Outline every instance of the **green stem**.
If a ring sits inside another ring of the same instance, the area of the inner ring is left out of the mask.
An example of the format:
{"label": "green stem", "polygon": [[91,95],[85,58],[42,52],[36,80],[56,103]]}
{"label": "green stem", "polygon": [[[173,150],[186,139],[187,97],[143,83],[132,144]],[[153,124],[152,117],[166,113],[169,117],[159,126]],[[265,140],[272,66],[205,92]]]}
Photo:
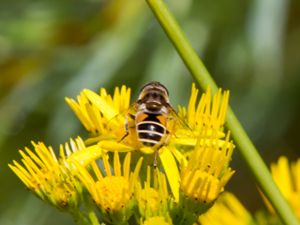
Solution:
{"label": "green stem", "polygon": [[92,210],[91,209],[88,213],[88,217],[91,223],[91,225],[100,225],[97,217],[94,211]]}
{"label": "green stem", "polygon": [[94,210],[94,205],[90,197],[85,196],[85,203],[86,209],[85,213],[87,217],[90,222],[90,225],[99,225],[99,223],[98,219]]}
{"label": "green stem", "polygon": [[76,223],[76,224],[81,225],[100,225],[97,217],[94,211],[83,212],[78,209],[75,210],[71,212],[71,214],[73,217]]}
{"label": "green stem", "polygon": [[86,196],[83,196],[84,207],[81,211],[79,208],[75,208],[71,210],[70,209],[70,213],[73,217],[77,225],[100,225],[99,221],[94,210],[94,208],[92,202],[90,198]]}
{"label": "green stem", "polygon": [[[231,109],[229,107],[227,114],[227,126],[230,130],[240,152],[247,165],[254,176],[259,186],[271,203],[284,224],[293,225],[299,224],[298,220],[289,205],[285,200],[273,181],[268,169],[264,163],[258,152],[241,125]],[[202,89],[206,90],[209,85],[214,93],[219,89],[216,84],[193,48],[185,36],[174,18],[162,0],[146,0],[151,9],[177,51],[194,78]]]}

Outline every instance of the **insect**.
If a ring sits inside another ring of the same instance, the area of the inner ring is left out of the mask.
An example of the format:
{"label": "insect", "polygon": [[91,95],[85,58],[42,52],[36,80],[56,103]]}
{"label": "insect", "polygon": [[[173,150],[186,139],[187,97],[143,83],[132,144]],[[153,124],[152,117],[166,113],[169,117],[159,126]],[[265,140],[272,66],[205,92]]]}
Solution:
{"label": "insect", "polygon": [[[168,89],[165,86],[158,82],[153,81],[143,86],[140,92],[139,96],[137,100],[134,104],[135,114],[127,114],[134,122],[134,126],[137,136],[138,141],[144,146],[150,147],[154,147],[156,149],[155,153],[155,157],[154,166],[156,166],[157,155],[159,148],[163,146],[168,141],[170,134],[167,128],[170,121],[170,115],[176,111],[170,105]],[[129,127],[128,118],[125,126],[126,130],[126,133],[121,140],[128,136],[130,127]]]}

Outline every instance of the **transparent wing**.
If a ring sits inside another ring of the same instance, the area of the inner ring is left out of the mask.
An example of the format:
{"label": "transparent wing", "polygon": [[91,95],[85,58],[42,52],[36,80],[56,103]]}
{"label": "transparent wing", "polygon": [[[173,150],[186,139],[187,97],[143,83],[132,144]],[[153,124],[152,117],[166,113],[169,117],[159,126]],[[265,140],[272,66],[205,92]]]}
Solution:
{"label": "transparent wing", "polygon": [[[95,135],[94,135],[87,140],[87,143],[90,144],[98,142],[104,140],[114,140],[118,142],[122,142],[121,141],[128,131],[127,127],[132,127],[134,123],[134,121],[131,116],[135,114],[135,112],[136,104],[134,103],[127,109],[123,110],[123,111],[118,113],[114,116],[110,118],[107,118],[102,115],[100,115],[100,116],[102,120],[102,127],[101,132],[100,132]],[[132,133],[132,129],[131,128],[130,133]]]}
{"label": "transparent wing", "polygon": [[171,106],[168,107],[169,111],[169,116],[168,125],[167,129],[171,135],[172,141],[176,144],[184,146],[195,146],[196,142],[196,138],[197,136],[194,130],[190,128],[187,121],[184,116],[180,116]]}
{"label": "transparent wing", "polygon": [[114,132],[115,130],[121,127],[122,127],[122,130],[126,131],[126,124],[129,123],[133,122],[135,113],[136,113],[136,103],[133,103],[129,108],[124,110],[116,115],[110,119],[109,119],[107,124],[108,129]]}

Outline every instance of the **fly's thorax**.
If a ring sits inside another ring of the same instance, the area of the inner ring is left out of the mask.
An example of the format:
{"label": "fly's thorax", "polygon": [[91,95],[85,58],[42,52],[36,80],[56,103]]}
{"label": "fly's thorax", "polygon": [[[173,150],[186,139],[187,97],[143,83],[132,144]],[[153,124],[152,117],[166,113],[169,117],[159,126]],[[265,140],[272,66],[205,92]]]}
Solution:
{"label": "fly's thorax", "polygon": [[167,105],[160,104],[156,102],[150,102],[146,103],[143,103],[138,105],[137,109],[137,113],[153,114],[160,115],[168,117],[169,111],[169,107],[165,106]]}
{"label": "fly's thorax", "polygon": [[168,105],[169,103],[169,99],[168,90],[163,85],[158,82],[151,82],[147,84],[141,89],[138,99],[138,103],[141,104],[143,103],[148,104],[155,106],[160,105]]}

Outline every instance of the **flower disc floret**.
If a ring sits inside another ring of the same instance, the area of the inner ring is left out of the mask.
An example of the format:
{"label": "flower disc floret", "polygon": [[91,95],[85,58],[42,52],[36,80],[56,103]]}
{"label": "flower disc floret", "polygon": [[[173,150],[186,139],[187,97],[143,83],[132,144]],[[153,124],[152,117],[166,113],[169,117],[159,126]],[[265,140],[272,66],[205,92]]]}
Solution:
{"label": "flower disc floret", "polygon": [[[141,218],[145,219],[156,216],[164,216],[164,218],[169,218],[168,211],[168,202],[169,196],[166,178],[164,174],[157,169],[151,169],[148,165],[147,170],[147,176],[143,186],[139,181],[136,186],[135,198],[136,197],[140,215],[141,215]],[[151,174],[153,175],[151,180]]]}
{"label": "flower disc floret", "polygon": [[107,176],[109,177],[104,177],[102,181],[97,181],[95,185],[95,189],[97,190],[99,198],[98,198],[96,204],[97,202],[98,207],[105,209],[108,211],[118,211],[125,207],[128,203],[131,197],[131,191],[129,190],[130,186],[128,180],[121,176]]}
{"label": "flower disc floret", "polygon": [[153,188],[147,187],[149,188],[142,189],[140,194],[140,198],[138,200],[139,207],[142,209],[147,210],[154,212],[158,211],[159,207],[160,197],[158,191]]}
{"label": "flower disc floret", "polygon": [[123,165],[121,163],[119,157],[119,153],[115,151],[112,167],[109,161],[109,157],[106,153],[102,157],[102,162],[104,169],[100,169],[95,161],[91,163],[88,167],[84,167],[75,161],[74,163],[77,167],[76,176],[78,177],[90,194],[93,200],[97,206],[104,220],[109,223],[116,224],[122,224],[130,218],[132,214],[132,209],[135,203],[134,197],[134,188],[137,182],[137,181],[143,158],[139,159],[133,172],[132,172],[130,167],[131,159],[131,154],[130,152],[126,154]]}

